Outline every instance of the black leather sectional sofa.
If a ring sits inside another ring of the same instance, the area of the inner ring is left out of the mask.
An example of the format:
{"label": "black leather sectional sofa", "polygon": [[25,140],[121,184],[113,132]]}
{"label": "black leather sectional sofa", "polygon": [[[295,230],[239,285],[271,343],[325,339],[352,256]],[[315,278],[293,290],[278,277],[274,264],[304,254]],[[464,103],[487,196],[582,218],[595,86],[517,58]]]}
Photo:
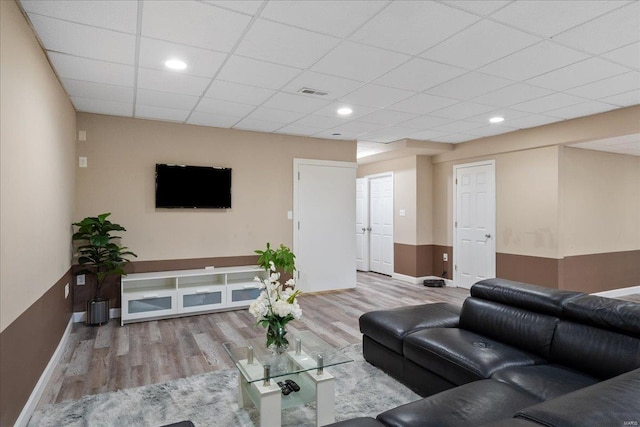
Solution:
{"label": "black leather sectional sofa", "polygon": [[499,279],[490,279],[475,283],[461,310],[454,305],[439,303],[370,312],[360,316],[364,358],[425,397],[418,401],[381,413],[375,418],[361,418],[335,423],[335,427],[419,426],[423,427],[470,426],[618,426],[640,426],[640,304],[579,293],[551,289]]}

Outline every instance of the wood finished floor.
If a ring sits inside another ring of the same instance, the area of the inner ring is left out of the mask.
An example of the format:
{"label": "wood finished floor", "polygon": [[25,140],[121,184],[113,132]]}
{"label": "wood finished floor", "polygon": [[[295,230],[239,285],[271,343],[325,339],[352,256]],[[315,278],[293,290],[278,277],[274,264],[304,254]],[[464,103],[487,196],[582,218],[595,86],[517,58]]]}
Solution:
{"label": "wood finished floor", "polygon": [[[221,344],[241,338],[265,337],[264,329],[254,327],[255,320],[246,309],[234,311],[121,325],[118,318],[100,327],[90,327],[80,323],[74,324],[66,347],[37,407],[66,400],[77,400],[83,396],[157,383],[233,367]],[[290,322],[290,331],[311,330],[333,345],[342,346],[362,342],[357,321],[360,315],[370,310],[431,302],[448,302],[460,305],[469,294],[468,290],[460,288],[428,288],[399,281],[373,273],[358,273],[356,289],[305,295],[299,299],[303,312],[302,320]]]}

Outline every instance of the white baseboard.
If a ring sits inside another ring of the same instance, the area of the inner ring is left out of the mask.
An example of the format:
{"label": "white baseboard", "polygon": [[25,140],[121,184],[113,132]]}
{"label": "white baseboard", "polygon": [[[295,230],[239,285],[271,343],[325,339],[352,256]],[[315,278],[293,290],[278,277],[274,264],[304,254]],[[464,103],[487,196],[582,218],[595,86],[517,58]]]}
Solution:
{"label": "white baseboard", "polygon": [[27,425],[48,383],[52,376],[57,365],[63,353],[69,338],[71,331],[73,322],[73,318],[71,318],[56,349],[35,386],[27,402],[21,412],[14,425],[14,427],[22,427]]}
{"label": "white baseboard", "polygon": [[[425,279],[442,279],[441,277],[433,276],[414,277],[397,273],[393,273],[392,278],[406,282],[414,284],[422,284]],[[448,279],[443,279],[446,286],[454,286],[453,281]]]}
{"label": "white baseboard", "polygon": [[[82,311],[84,312],[74,312],[72,318],[73,322],[76,323],[80,323],[85,322],[86,318],[86,311]],[[109,312],[109,315],[110,319],[116,318],[120,318],[121,316],[121,309],[119,308],[111,308]]]}
{"label": "white baseboard", "polygon": [[640,294],[640,286],[633,286],[629,287],[611,290],[594,293],[591,295],[604,296],[602,297],[614,298],[634,294]]}

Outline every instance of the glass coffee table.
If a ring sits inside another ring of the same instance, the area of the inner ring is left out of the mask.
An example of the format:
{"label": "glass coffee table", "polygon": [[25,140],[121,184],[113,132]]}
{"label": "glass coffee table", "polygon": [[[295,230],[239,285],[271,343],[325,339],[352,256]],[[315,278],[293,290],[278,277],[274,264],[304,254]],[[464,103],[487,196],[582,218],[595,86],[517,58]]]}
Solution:
{"label": "glass coffee table", "polygon": [[[311,402],[316,402],[316,425],[321,426],[333,423],[335,419],[335,400],[334,377],[327,372],[325,368],[351,362],[353,360],[308,330],[287,334],[289,349],[284,354],[276,356],[265,347],[266,337],[222,344],[239,371],[238,400],[239,407],[246,407],[252,404],[259,410],[261,427],[281,426],[281,410]],[[285,396],[277,382],[285,384],[288,379],[299,386],[299,391],[291,391]]]}

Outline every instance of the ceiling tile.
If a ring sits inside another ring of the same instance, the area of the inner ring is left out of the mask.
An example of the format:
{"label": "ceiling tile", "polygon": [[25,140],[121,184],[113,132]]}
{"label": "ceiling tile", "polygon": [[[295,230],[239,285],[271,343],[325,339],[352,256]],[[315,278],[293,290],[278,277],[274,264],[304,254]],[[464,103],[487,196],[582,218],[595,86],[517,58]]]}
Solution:
{"label": "ceiling tile", "polygon": [[235,54],[298,68],[307,68],[316,62],[339,43],[340,39],[296,28],[290,26],[259,19],[253,25],[236,49]]}
{"label": "ceiling tile", "polygon": [[378,130],[387,126],[356,120],[342,124],[334,128],[334,129],[340,132],[345,132],[352,133],[357,135]]}
{"label": "ceiling tile", "polygon": [[597,58],[589,58],[587,60],[572,64],[566,67],[556,70],[550,72],[526,81],[530,84],[558,91],[563,91],[574,87],[622,74],[628,71],[628,68]]}
{"label": "ceiling tile", "polygon": [[345,1],[341,0],[335,1],[328,0],[303,2],[297,1],[274,1],[268,2],[261,15],[264,18],[291,25],[343,38],[349,35],[373,16],[386,5],[387,1]]}
{"label": "ceiling tile", "polygon": [[615,94],[627,92],[634,90],[640,89],[640,73],[633,71],[613,77],[604,79],[565,91],[566,93],[590,99],[598,99]]}
{"label": "ceiling tile", "polygon": [[209,98],[202,98],[196,108],[196,111],[200,112],[220,114],[231,116],[243,117],[255,109],[256,107],[252,105]]}
{"label": "ceiling tile", "polygon": [[49,58],[60,78],[72,79],[99,83],[133,87],[134,81],[134,67],[127,65],[118,64],[83,58],[68,55],[54,52],[48,52]]}
{"label": "ceiling tile", "polygon": [[523,117],[509,120],[509,126],[514,128],[521,129],[529,128],[533,127],[540,126],[552,123],[562,121],[563,119],[541,115],[533,114]]}
{"label": "ceiling tile", "polygon": [[375,46],[413,55],[417,54],[447,38],[480,19],[476,16],[435,2],[417,1],[396,1],[384,9],[353,34],[350,39]]}
{"label": "ceiling tile", "polygon": [[473,99],[473,101],[483,104],[505,107],[538,98],[553,93],[551,90],[545,89],[524,84],[516,83],[516,84],[493,91],[480,96]]}
{"label": "ceiling tile", "polygon": [[264,2],[265,1],[259,0],[244,0],[240,1],[218,0],[209,0],[204,2],[212,5],[217,6],[250,15],[255,15],[258,11]]}
{"label": "ceiling tile", "polygon": [[278,131],[286,134],[297,135],[310,136],[322,131],[322,129],[313,127],[303,126],[296,124],[290,124],[279,129]]}
{"label": "ceiling tile", "polygon": [[248,119],[264,121],[271,122],[277,122],[282,124],[282,125],[286,124],[291,123],[305,116],[304,113],[290,111],[280,110],[272,108],[263,107],[259,107],[256,109],[247,116]]}
{"label": "ceiling tile", "polygon": [[83,97],[129,104],[133,103],[133,94],[134,92],[132,87],[117,86],[71,79],[61,79],[61,82],[67,93],[71,97]]}
{"label": "ceiling tile", "polygon": [[187,68],[181,73],[192,75],[211,78],[215,75],[227,56],[226,54],[174,43],[142,37],[140,41],[139,66],[147,68],[152,68],[167,71],[164,62],[170,59],[179,59],[183,61],[187,64]]}
{"label": "ceiling tile", "polygon": [[335,117],[316,115],[308,115],[299,120],[294,123],[294,125],[307,127],[311,127],[321,129],[333,128],[348,121],[348,119],[333,116]]}
{"label": "ceiling tile", "polygon": [[146,89],[137,89],[136,104],[137,107],[141,105],[168,108],[183,110],[192,110],[195,106],[199,99],[199,97],[174,93],[155,91]]}
{"label": "ceiling tile", "polygon": [[444,132],[429,130],[424,130],[409,134],[407,137],[411,139],[422,140],[433,141],[439,137],[442,137],[449,134],[448,132]]}
{"label": "ceiling tile", "polygon": [[136,33],[138,0],[119,0],[115,2],[111,0],[76,1],[62,0],[64,1],[52,0],[45,1],[39,0],[21,0],[20,2],[26,12],[38,14],[98,27],[108,29],[134,34]]}
{"label": "ceiling tile", "polygon": [[[553,39],[557,42],[589,53],[596,54],[604,53],[627,45],[640,40],[640,2],[634,1],[626,6],[588,22],[573,29],[559,35]],[[599,2],[597,3],[616,4],[620,4],[620,2]]]}
{"label": "ceiling tile", "polygon": [[181,110],[170,108],[166,108],[144,105],[136,105],[135,112],[135,117],[140,118],[153,119],[171,121],[184,122],[191,111],[185,110]]}
{"label": "ceiling tile", "polygon": [[37,15],[30,15],[29,17],[41,40],[45,49],[77,56],[117,63],[133,65],[135,61],[136,38],[132,35],[114,31],[92,27]]}
{"label": "ceiling tile", "polygon": [[368,84],[341,98],[340,101],[349,104],[354,104],[381,108],[412,96],[414,92],[372,84]]}
{"label": "ceiling tile", "polygon": [[505,87],[512,84],[512,82],[498,77],[476,72],[471,72],[461,76],[428,90],[429,94],[441,96],[461,100],[467,100],[497,89]]}
{"label": "ceiling tile", "polygon": [[418,58],[414,58],[375,80],[375,83],[381,84],[387,86],[416,91],[422,91],[452,79],[467,72],[463,69]]}
{"label": "ceiling tile", "polygon": [[324,130],[317,133],[312,136],[319,138],[338,140],[356,140],[359,134],[345,131],[338,131],[334,129],[327,129],[329,130]]}
{"label": "ceiling tile", "polygon": [[311,71],[305,71],[285,86],[282,90],[292,93],[297,93],[303,88],[308,88],[328,93],[323,98],[334,100],[339,98],[361,86],[364,83],[357,81]]}
{"label": "ceiling tile", "polygon": [[473,0],[448,0],[442,2],[450,6],[456,7],[481,16],[486,16],[490,15],[511,2],[510,0],[485,0],[481,1]]}
{"label": "ceiling tile", "polygon": [[253,119],[249,118],[245,118],[240,121],[233,126],[236,129],[240,129],[253,131],[268,132],[273,132],[282,127],[283,127],[283,124],[278,122],[272,122]]}
{"label": "ceiling tile", "polygon": [[536,43],[541,39],[528,34],[488,20],[483,20],[466,29],[423,53],[422,57],[470,69],[475,69]]}
{"label": "ceiling tile", "polygon": [[582,60],[586,59],[587,55],[565,47],[561,46],[549,41],[542,42],[494,62],[479,69],[486,73],[518,81],[527,79]]}
{"label": "ceiling tile", "polygon": [[360,120],[366,122],[382,125],[388,126],[397,124],[417,117],[417,114],[381,109],[361,117]]}
{"label": "ceiling tile", "polygon": [[476,137],[485,137],[497,135],[506,133],[518,130],[518,129],[505,126],[493,125],[489,125],[491,126],[486,126],[478,128],[466,130],[465,133],[472,135]]}
{"label": "ceiling tile", "polygon": [[399,140],[404,139],[406,135],[410,134],[415,132],[415,129],[401,127],[399,126],[395,126],[391,127],[388,127],[375,131],[367,133],[362,135],[362,139],[368,141],[372,141],[376,142],[387,143]]}
{"label": "ceiling tile", "polygon": [[131,117],[133,113],[133,104],[129,103],[124,103],[79,97],[71,97],[71,100],[76,110],[82,112]]}
{"label": "ceiling tile", "polygon": [[585,116],[612,110],[618,108],[618,106],[613,105],[597,101],[587,101],[581,103],[572,105],[565,107],[546,111],[545,113],[552,116],[568,119]]}
{"label": "ceiling tile", "polygon": [[348,117],[344,117],[344,121],[354,120],[371,113],[376,110],[376,108],[365,106],[348,104],[340,102],[334,102],[323,108],[318,110],[313,114],[318,115],[322,115],[330,117],[337,117],[342,119],[337,113],[338,109],[345,106],[349,106],[354,111]]}
{"label": "ceiling tile", "polygon": [[175,71],[163,71],[144,68],[138,68],[138,88],[179,93],[190,95],[201,96],[209,84],[210,79],[183,74]]}
{"label": "ceiling tile", "polygon": [[546,96],[537,99],[514,105],[513,109],[534,113],[543,113],[551,109],[558,108],[581,103],[585,101],[583,98],[581,98],[561,93],[557,93]]}
{"label": "ceiling tile", "polygon": [[143,1],[142,24],[142,35],[217,51],[228,52],[234,47],[250,21],[252,17],[203,3],[182,1],[147,1]]}
{"label": "ceiling tile", "polygon": [[411,113],[422,114],[428,113],[457,103],[458,101],[452,99],[435,96],[427,94],[419,94],[398,103],[397,103],[389,108],[393,110]]}
{"label": "ceiling tile", "polygon": [[516,1],[492,15],[492,18],[513,26],[547,37],[552,37],[577,25],[581,24],[623,5],[624,1],[560,0],[552,1]]}
{"label": "ceiling tile", "polygon": [[230,128],[239,121],[242,117],[235,116],[216,113],[203,112],[199,111],[194,111],[191,115],[187,121],[187,123],[192,124],[225,128]]}
{"label": "ceiling tile", "polygon": [[495,110],[496,107],[468,102],[463,102],[429,113],[433,116],[441,117],[453,120],[464,119],[481,114],[486,112]]}
{"label": "ceiling tile", "polygon": [[259,105],[274,94],[277,92],[275,90],[256,87],[216,79],[211,85],[205,95],[207,97],[253,105]]}
{"label": "ceiling tile", "polygon": [[500,109],[496,109],[482,113],[472,117],[469,117],[465,120],[472,122],[477,122],[486,125],[490,123],[489,120],[494,117],[502,117],[506,120],[499,124],[490,124],[493,126],[501,126],[512,127],[511,122],[512,120],[521,118],[526,117],[531,115],[530,113],[504,108]]}
{"label": "ceiling tile", "polygon": [[640,71],[640,42],[636,42],[631,44],[609,52],[601,55],[602,58],[605,58],[617,63],[633,68]]}
{"label": "ceiling tile", "polygon": [[223,67],[218,76],[219,79],[269,89],[278,89],[295,77],[301,71],[297,69],[248,58],[232,55]]}
{"label": "ceiling tile", "polygon": [[410,58],[408,56],[372,47],[349,42],[344,42],[328,54],[312,67],[312,71],[329,74],[365,82],[369,81],[387,72],[396,67]]}
{"label": "ceiling tile", "polygon": [[263,106],[282,110],[306,113],[311,113],[329,105],[332,101],[309,95],[297,95],[279,92],[264,103]]}
{"label": "ceiling tile", "polygon": [[434,127],[450,123],[453,121],[447,118],[430,116],[431,115],[423,115],[407,121],[401,123],[402,127],[406,127],[419,129],[426,128],[434,128]]}
{"label": "ceiling tile", "polygon": [[600,98],[600,101],[616,105],[623,107],[636,105],[640,105],[640,90],[631,91],[607,97]]}
{"label": "ceiling tile", "polygon": [[452,143],[454,144],[469,141],[477,138],[476,136],[460,133],[452,133],[454,134],[449,134],[445,136],[435,138],[434,141],[439,142],[448,143]]}
{"label": "ceiling tile", "polygon": [[464,132],[469,130],[479,128],[484,126],[475,122],[472,122],[459,120],[453,122],[435,127],[434,129],[438,131],[448,131],[454,133]]}

